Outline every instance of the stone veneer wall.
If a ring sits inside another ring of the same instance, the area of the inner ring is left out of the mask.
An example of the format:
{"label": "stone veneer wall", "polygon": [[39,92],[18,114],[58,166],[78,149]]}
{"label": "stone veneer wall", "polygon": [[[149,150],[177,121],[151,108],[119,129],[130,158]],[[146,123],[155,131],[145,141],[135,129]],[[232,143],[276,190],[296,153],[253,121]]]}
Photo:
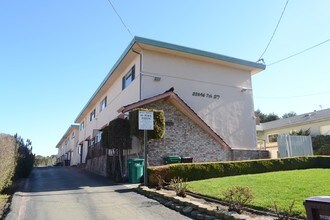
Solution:
{"label": "stone veneer wall", "polygon": [[169,102],[163,100],[144,106],[146,108],[164,110],[166,123],[166,129],[164,138],[160,140],[151,140],[148,144],[149,147],[148,160],[150,166],[156,166],[164,164],[163,157],[177,155],[183,157],[193,157],[193,162],[226,161],[231,159],[231,151],[222,148],[219,143],[215,141],[212,137],[203,130]]}
{"label": "stone veneer wall", "polygon": [[270,152],[266,150],[246,150],[238,149],[234,149],[232,150],[231,151],[231,160],[235,161],[244,160],[262,159],[270,158]]}
{"label": "stone veneer wall", "polygon": [[86,165],[85,169],[86,169],[91,172],[104,176],[108,176],[108,162],[107,155],[103,155],[103,156],[96,157],[91,159],[88,159]]}

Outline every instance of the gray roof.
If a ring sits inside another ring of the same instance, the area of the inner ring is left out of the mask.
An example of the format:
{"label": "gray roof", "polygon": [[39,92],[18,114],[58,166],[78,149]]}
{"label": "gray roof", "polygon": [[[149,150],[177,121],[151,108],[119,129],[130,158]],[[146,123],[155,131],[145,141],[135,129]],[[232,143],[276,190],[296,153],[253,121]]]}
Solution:
{"label": "gray roof", "polygon": [[316,122],[326,120],[330,120],[330,108],[326,109],[312,112],[306,113],[292,117],[273,121],[264,123],[261,123],[258,129],[256,130],[269,130],[274,129],[291,126],[308,123]]}
{"label": "gray roof", "polygon": [[57,149],[61,143],[62,142],[68,137],[69,133],[69,132],[75,128],[79,128],[80,125],[78,124],[71,124],[70,126],[64,134],[56,146]]}

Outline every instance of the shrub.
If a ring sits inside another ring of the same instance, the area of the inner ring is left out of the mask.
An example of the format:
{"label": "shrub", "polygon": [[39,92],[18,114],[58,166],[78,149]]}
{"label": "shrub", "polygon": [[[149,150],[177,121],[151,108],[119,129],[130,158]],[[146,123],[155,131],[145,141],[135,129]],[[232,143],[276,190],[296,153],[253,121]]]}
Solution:
{"label": "shrub", "polygon": [[176,193],[176,195],[182,197],[186,197],[187,186],[187,182],[183,180],[183,179],[179,177],[174,177],[176,178],[171,179],[170,183],[170,187],[173,188]]}
{"label": "shrub", "polygon": [[290,218],[290,217],[294,215],[293,209],[294,203],[295,205],[295,200],[293,200],[291,204],[287,210],[279,210],[275,201],[274,202],[274,206],[275,212],[277,216],[277,220],[289,220]]}
{"label": "shrub", "polygon": [[251,189],[249,187],[235,186],[233,187],[228,189],[224,192],[223,193],[223,199],[228,202],[230,203],[229,210],[230,211],[235,211],[239,213],[240,213],[242,208],[251,202],[252,202],[253,198],[253,194]]}
{"label": "shrub", "polygon": [[141,111],[149,111],[154,112],[154,130],[149,131],[147,132],[148,138],[148,140],[155,139],[159,139],[164,137],[165,131],[165,119],[164,112],[163,110],[145,109],[144,109],[139,108],[129,112],[129,118],[131,129],[131,135],[141,138],[139,139],[143,139],[144,133],[144,131],[138,129],[138,112]]}
{"label": "shrub", "polygon": [[330,135],[318,135],[314,137],[312,137],[312,145],[315,152],[317,152],[317,150],[323,146],[329,146],[330,144]]}
{"label": "shrub", "polygon": [[105,136],[105,139],[108,139],[107,144],[107,146],[111,149],[131,149],[131,145],[132,141],[130,135],[130,126],[129,121],[125,119],[118,118],[111,121],[110,122],[107,129],[107,136]]}
{"label": "shrub", "polygon": [[163,166],[153,167],[153,169],[148,169],[149,185],[154,186],[158,186],[160,185],[159,182],[161,177],[163,183],[165,183],[166,178],[170,171],[169,166],[165,166],[167,165]]}
{"label": "shrub", "polygon": [[314,152],[316,155],[330,155],[330,144],[326,144],[328,145],[324,145]]}
{"label": "shrub", "polygon": [[152,174],[159,172],[169,172],[165,177],[165,181],[168,181],[175,177],[179,177],[190,181],[221,177],[230,176],[261,173],[278,171],[302,169],[317,168],[330,168],[330,157],[323,156],[311,157],[297,157],[281,159],[269,159],[245,161],[225,162],[194,163],[188,164],[173,164],[157,167],[149,167],[149,179],[150,183],[156,185],[157,181],[156,176]]}
{"label": "shrub", "polygon": [[34,163],[35,156],[32,153],[32,142],[28,139],[27,138],[26,143],[23,138],[22,138],[16,134],[14,136],[18,145],[17,154],[17,164],[15,172],[15,177],[18,178],[24,178],[28,177],[32,170]]}
{"label": "shrub", "polygon": [[10,186],[12,182],[12,179],[14,175],[16,164],[16,151],[17,147],[15,138],[9,135],[1,134],[0,134],[0,153],[1,151],[0,158],[0,193],[6,188]]}

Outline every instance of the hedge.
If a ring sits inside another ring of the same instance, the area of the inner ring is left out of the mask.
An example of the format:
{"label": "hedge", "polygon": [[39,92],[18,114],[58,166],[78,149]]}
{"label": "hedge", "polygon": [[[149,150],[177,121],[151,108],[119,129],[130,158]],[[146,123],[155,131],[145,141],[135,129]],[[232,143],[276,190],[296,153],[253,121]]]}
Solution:
{"label": "hedge", "polygon": [[4,134],[0,134],[0,153],[1,151],[0,158],[0,193],[6,188],[10,186],[12,182],[12,178],[13,178],[15,172],[15,168],[17,163],[16,159],[17,153],[16,154],[17,148],[17,144],[15,138],[9,135]]}
{"label": "hedge", "polygon": [[224,162],[217,162],[182,164],[173,164],[155,167],[148,167],[149,181],[151,185],[157,185],[157,175],[163,176],[163,172],[167,174],[164,178],[167,183],[174,177],[180,177],[188,181],[200,180],[205,179],[238,175],[251,174],[279,171],[315,168],[330,168],[330,157],[324,156],[313,156],[309,157],[296,157],[281,159],[274,159],[252,160],[246,161]]}
{"label": "hedge", "polygon": [[128,113],[130,114],[129,115],[129,120],[131,128],[131,135],[141,138],[139,139],[143,139],[144,135],[144,131],[138,129],[138,117],[139,111],[146,111],[153,112],[154,114],[154,130],[147,131],[148,140],[155,139],[160,139],[164,137],[165,131],[165,117],[164,112],[163,110],[147,109],[138,108]]}

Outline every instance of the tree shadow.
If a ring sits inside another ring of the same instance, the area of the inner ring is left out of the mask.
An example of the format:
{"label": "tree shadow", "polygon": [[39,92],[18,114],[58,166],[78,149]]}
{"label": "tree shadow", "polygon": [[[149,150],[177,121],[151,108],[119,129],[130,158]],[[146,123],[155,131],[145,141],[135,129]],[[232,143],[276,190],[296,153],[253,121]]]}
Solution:
{"label": "tree shadow", "polygon": [[95,193],[110,190],[101,187],[114,186],[118,186],[118,192],[121,193],[128,192],[128,190],[122,190],[119,184],[113,182],[107,178],[87,171],[79,168],[73,167],[35,167],[32,172],[28,178],[24,180],[19,189],[20,192],[27,193],[49,192],[56,191],[63,191],[85,189],[85,193],[88,192],[88,188],[97,188],[97,192],[93,192]]}

